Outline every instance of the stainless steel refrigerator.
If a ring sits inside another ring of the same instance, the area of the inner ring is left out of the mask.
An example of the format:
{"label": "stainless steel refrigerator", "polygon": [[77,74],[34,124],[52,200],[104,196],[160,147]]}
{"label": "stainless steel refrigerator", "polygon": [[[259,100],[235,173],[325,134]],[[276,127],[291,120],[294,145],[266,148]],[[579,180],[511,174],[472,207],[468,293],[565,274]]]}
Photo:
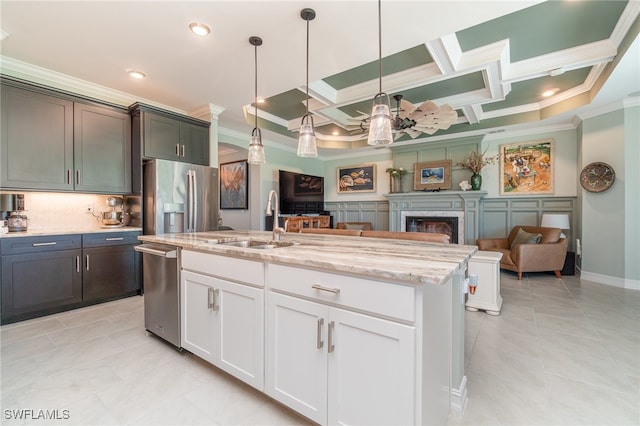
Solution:
{"label": "stainless steel refrigerator", "polygon": [[[217,229],[218,191],[217,169],[205,166],[162,160],[154,160],[144,164],[143,199],[143,224],[144,234],[156,234],[206,231]],[[143,256],[144,313],[146,330],[165,340],[175,346],[181,349],[180,324],[180,290],[177,251],[175,247],[146,243],[135,247]]]}
{"label": "stainless steel refrigerator", "polygon": [[218,211],[218,169],[206,166],[157,159],[145,163],[144,168],[143,193],[143,221],[144,235],[154,234],[209,231],[217,229]]}

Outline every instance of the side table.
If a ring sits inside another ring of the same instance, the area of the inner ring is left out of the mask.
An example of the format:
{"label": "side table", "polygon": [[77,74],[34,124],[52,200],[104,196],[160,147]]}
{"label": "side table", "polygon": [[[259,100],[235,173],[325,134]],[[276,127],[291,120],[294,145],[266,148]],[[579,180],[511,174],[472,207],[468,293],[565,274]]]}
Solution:
{"label": "side table", "polygon": [[465,306],[467,310],[472,311],[484,310],[488,315],[499,315],[502,304],[502,298],[500,292],[500,261],[502,257],[502,253],[489,251],[478,251],[469,261],[469,275],[476,275],[478,278],[477,286],[474,294],[469,293]]}

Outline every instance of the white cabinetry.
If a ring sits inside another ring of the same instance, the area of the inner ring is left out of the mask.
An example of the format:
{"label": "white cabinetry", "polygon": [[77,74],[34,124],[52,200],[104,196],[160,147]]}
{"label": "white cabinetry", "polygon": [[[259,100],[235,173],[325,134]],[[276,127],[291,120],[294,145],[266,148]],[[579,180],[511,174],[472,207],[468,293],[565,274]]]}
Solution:
{"label": "white cabinetry", "polygon": [[[264,388],[264,289],[253,285],[263,284],[263,263],[187,251],[182,251],[181,289],[182,317],[182,347],[261,391]],[[230,281],[223,277],[235,278],[235,271],[247,271],[246,278],[250,285]]]}
{"label": "white cabinetry", "polygon": [[[400,304],[409,300],[409,311],[401,314],[413,317],[413,288],[315,271],[269,264],[268,283],[272,290],[267,296],[267,314],[266,345],[267,349],[266,392],[274,398],[320,424],[416,424],[416,334],[413,326],[348,310],[368,305],[376,306]],[[392,292],[397,289],[393,304],[385,303],[385,293]],[[294,293],[287,296],[278,291]],[[313,298],[304,301],[299,296]],[[345,309],[333,305],[345,305]]]}

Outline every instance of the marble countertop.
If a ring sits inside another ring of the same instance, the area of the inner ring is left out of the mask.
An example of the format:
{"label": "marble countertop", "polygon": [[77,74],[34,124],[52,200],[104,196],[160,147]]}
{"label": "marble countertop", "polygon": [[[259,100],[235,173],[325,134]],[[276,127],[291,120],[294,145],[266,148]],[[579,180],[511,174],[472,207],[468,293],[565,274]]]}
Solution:
{"label": "marble countertop", "polygon": [[221,231],[180,234],[146,235],[138,237],[142,242],[164,244],[198,251],[249,259],[322,269],[330,272],[345,273],[374,278],[386,281],[393,281],[418,285],[429,284],[437,285],[446,281],[462,263],[468,260],[477,250],[476,246],[428,243],[416,241],[328,235],[287,233],[280,240],[294,243],[294,245],[267,249],[241,248],[219,243],[230,240],[258,240],[269,242],[272,237],[272,232],[256,231]]}
{"label": "marble countertop", "polygon": [[1,238],[26,237],[57,235],[79,234],[100,233],[125,232],[141,232],[143,228],[137,227],[122,226],[118,227],[91,228],[73,229],[35,229],[33,230],[29,229],[23,232],[10,232],[0,235]]}

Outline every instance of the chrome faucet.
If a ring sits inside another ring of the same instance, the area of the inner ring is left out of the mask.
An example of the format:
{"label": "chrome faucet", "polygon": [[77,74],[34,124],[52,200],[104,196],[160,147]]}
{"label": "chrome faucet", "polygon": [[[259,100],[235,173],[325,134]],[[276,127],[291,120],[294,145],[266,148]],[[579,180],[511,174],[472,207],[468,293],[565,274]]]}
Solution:
{"label": "chrome faucet", "polygon": [[[278,195],[275,190],[270,190],[268,197],[268,201],[266,206],[265,213],[268,217],[272,215],[272,210],[274,211],[273,228],[273,232],[272,241],[279,241],[281,236],[287,231],[285,229],[280,227],[278,222],[279,218],[279,208]],[[275,198],[275,201],[272,208],[272,198]]]}

